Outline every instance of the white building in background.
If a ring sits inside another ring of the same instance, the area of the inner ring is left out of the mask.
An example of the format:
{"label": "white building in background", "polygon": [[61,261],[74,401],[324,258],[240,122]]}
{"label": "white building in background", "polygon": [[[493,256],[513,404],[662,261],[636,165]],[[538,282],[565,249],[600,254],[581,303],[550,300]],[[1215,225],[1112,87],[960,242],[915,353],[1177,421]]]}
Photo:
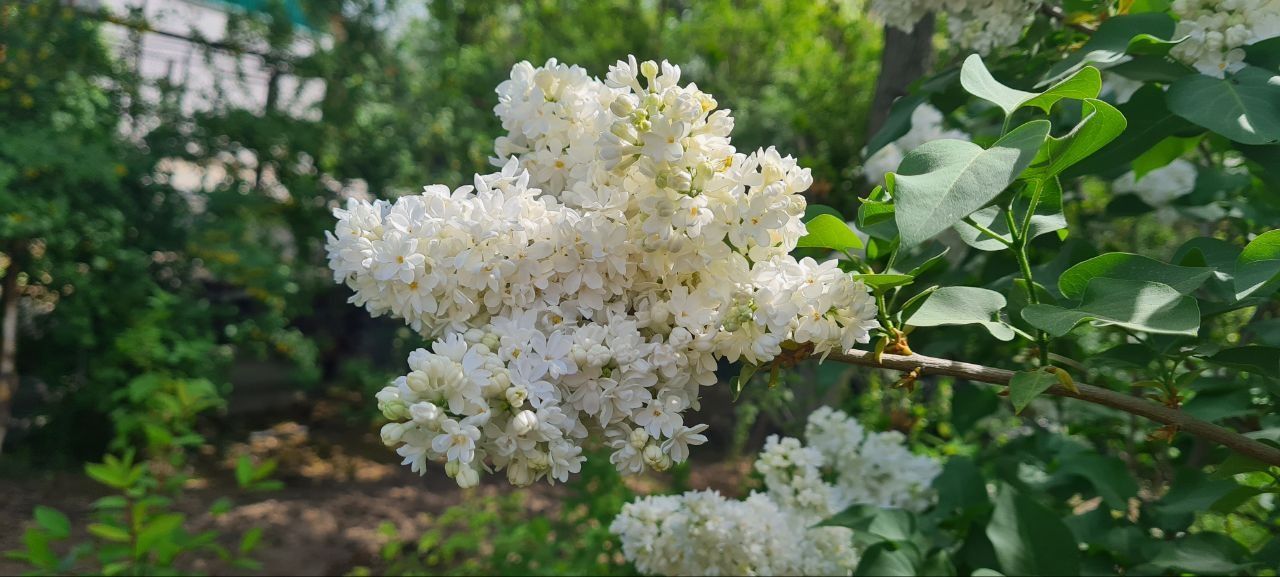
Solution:
{"label": "white building in background", "polygon": [[[238,54],[204,45],[200,40],[218,43],[226,40],[230,14],[261,11],[264,0],[90,0],[79,5],[121,18],[136,10],[140,12],[154,31],[146,31],[136,40],[133,31],[121,25],[108,23],[103,26],[105,39],[119,55],[134,54],[135,41],[140,43],[140,53],[134,66],[145,79],[153,81],[165,80],[185,88],[182,105],[187,113],[207,110],[218,105],[261,112],[267,103],[272,68],[265,58],[256,54]],[[318,79],[301,79],[285,72],[279,74],[277,108],[301,117],[319,115],[316,106],[324,96],[324,82]],[[305,57],[314,51],[318,42],[327,41],[326,36],[302,34],[290,51],[294,57]],[[287,2],[291,16],[301,26],[302,16],[295,2]],[[250,47],[258,53],[266,52],[266,46]]]}
{"label": "white building in background", "polygon": [[[326,84],[320,79],[295,77],[284,66],[274,67],[267,57],[268,47],[264,43],[239,52],[218,47],[226,42],[231,15],[261,12],[267,1],[263,0],[72,0],[79,8],[95,11],[103,21],[103,39],[119,57],[132,60],[130,64],[146,82],[142,90],[143,98],[158,99],[162,81],[180,88],[181,108],[186,115],[222,108],[244,110],[261,114],[267,107],[273,74],[277,76],[275,109],[299,118],[318,118]],[[278,180],[270,166],[258,171],[258,160],[251,150],[218,151],[202,164],[176,158],[161,159],[156,177],[185,193],[194,210],[201,211],[206,201],[202,193],[220,187],[233,175],[237,181],[250,183],[258,190],[280,201],[289,198],[289,192]],[[316,32],[302,32],[290,48],[288,58],[301,58],[311,54],[330,37]],[[307,31],[297,0],[286,0],[286,7],[295,24]],[[141,32],[123,24],[131,14],[141,14],[148,28]],[[131,130],[144,133],[155,127],[152,119],[134,119]],[[334,184],[341,191],[351,185]]]}

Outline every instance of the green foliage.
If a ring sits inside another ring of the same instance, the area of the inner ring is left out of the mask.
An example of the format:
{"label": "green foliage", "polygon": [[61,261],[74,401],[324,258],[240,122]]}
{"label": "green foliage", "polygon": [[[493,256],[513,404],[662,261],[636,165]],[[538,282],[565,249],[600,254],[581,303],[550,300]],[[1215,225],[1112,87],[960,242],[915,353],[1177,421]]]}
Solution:
{"label": "green foliage", "polygon": [[636,572],[622,557],[619,543],[607,528],[623,505],[634,497],[610,463],[598,455],[584,463],[582,474],[567,485],[568,495],[559,503],[556,515],[533,515],[528,509],[531,495],[521,491],[495,496],[469,496],[465,503],[451,507],[432,520],[431,527],[415,539],[405,539],[393,524],[385,523],[378,530],[386,540],[379,553],[379,566],[356,568],[351,575],[632,575]]}

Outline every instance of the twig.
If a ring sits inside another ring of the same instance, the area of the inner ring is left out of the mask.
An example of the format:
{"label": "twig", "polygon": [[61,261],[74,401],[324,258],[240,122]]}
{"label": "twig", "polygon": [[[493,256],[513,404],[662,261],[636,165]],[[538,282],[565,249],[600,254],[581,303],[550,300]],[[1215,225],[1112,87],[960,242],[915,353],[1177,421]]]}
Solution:
{"label": "twig", "polygon": [[[1280,466],[1280,449],[1273,447],[1230,430],[1195,418],[1182,411],[1104,388],[1077,382],[1078,393],[1071,391],[1061,385],[1055,384],[1046,391],[1051,395],[1074,398],[1095,404],[1110,407],[1166,425],[1174,426],[1200,438],[1214,442],[1243,455],[1273,466]],[[868,351],[852,350],[844,354],[831,354],[826,359],[856,365],[908,371],[918,368],[926,373],[953,376],[978,382],[1007,386],[1014,373],[1003,369],[916,354],[910,355],[882,354],[877,362],[875,354]]]}
{"label": "twig", "polygon": [[1065,14],[1059,6],[1048,4],[1041,4],[1040,12],[1074,29],[1087,34],[1092,34],[1097,31],[1095,28],[1079,23],[1068,22]]}

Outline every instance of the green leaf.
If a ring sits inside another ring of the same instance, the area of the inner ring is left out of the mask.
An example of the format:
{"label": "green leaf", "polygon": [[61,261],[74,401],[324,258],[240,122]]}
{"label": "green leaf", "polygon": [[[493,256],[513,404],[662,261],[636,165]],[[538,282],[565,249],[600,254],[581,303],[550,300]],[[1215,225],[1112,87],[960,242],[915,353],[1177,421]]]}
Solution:
{"label": "green leaf", "polygon": [[752,377],[758,370],[760,366],[744,362],[741,366],[740,370],[735,380],[734,391],[734,402],[736,400]]}
{"label": "green leaf", "polygon": [[1086,287],[1080,305],[1073,309],[1043,304],[1032,304],[1022,309],[1022,317],[1030,324],[1055,336],[1064,336],[1083,321],[1092,320],[1098,326],[1112,325],[1151,333],[1196,336],[1200,322],[1199,308],[1195,299],[1181,294],[1175,289],[1162,283],[1102,277],[1091,280]]}
{"label": "green leaf", "polygon": [[978,468],[971,458],[959,456],[948,459],[941,473],[934,479],[933,486],[937,493],[937,510],[949,514],[957,510],[965,510],[982,507],[990,503],[985,482]]}
{"label": "green leaf", "polygon": [[1201,532],[1189,534],[1175,541],[1159,541],[1156,546],[1156,554],[1147,563],[1132,569],[1131,574],[1155,574],[1182,573],[1219,575],[1236,574],[1249,568],[1249,564],[1240,562],[1248,556],[1248,551],[1234,539],[1219,533]]}
{"label": "green leaf", "polygon": [[906,274],[893,274],[885,273],[883,274],[856,274],[852,275],[852,279],[861,281],[876,291],[882,291],[897,287],[909,285],[914,281],[914,277]]}
{"label": "green leaf", "polygon": [[1244,47],[1245,53],[1244,61],[1255,66],[1272,71],[1276,71],[1280,70],[1280,37],[1274,37],[1258,41]]}
{"label": "green leaf", "polygon": [[995,510],[986,529],[986,534],[1003,571],[1008,574],[1021,575],[1078,575],[1080,571],[1080,560],[1075,538],[1055,513],[1030,498],[1017,493],[1012,487],[1002,484],[997,494]]}
{"label": "green leaf", "polygon": [[70,522],[66,515],[55,509],[44,506],[37,506],[34,511],[34,515],[36,523],[47,532],[50,538],[55,539],[64,539],[70,536],[71,526]]}
{"label": "green leaf", "polygon": [[1174,160],[1179,158],[1196,147],[1202,139],[1202,134],[1185,138],[1175,137],[1168,137],[1158,143],[1149,150],[1133,160],[1131,166],[1136,178],[1140,179],[1148,173],[1156,169],[1166,166]]}
{"label": "green leaf", "polygon": [[1280,76],[1262,69],[1249,66],[1226,78],[1220,79],[1202,75],[1190,75],[1179,79],[1170,86],[1167,95],[1169,109],[1183,118],[1240,143],[1258,145],[1280,143]]}
{"label": "green leaf", "polygon": [[1101,173],[1132,161],[1166,138],[1195,127],[1169,110],[1163,90],[1159,86],[1147,85],[1138,90],[1126,103],[1119,106],[1118,110],[1127,119],[1127,129],[1100,150],[1066,170],[1063,174],[1067,177]]}
{"label": "green leaf", "polygon": [[808,203],[806,207],[803,219],[807,222],[821,215],[831,215],[843,221],[843,218],[840,212],[834,208],[826,205],[814,203]]}
{"label": "green leaf", "polygon": [[[889,113],[881,127],[869,140],[863,152],[863,158],[869,158],[885,146],[894,142],[909,132],[911,128],[911,117],[916,108],[927,101],[927,94],[923,93],[905,95],[895,100],[890,107]],[[870,178],[878,180],[882,175],[866,175]]]}
{"label": "green leaf", "polygon": [[1101,68],[1106,68],[1125,61],[1131,42],[1135,37],[1145,34],[1155,38],[1168,38],[1174,33],[1175,21],[1166,13],[1145,13],[1115,16],[1104,21],[1090,37],[1089,41],[1077,51],[1069,55],[1051,68],[1039,85],[1047,85],[1067,76],[1087,65],[1092,64]]}
{"label": "green leaf", "polygon": [[128,502],[126,498],[122,496],[115,495],[101,498],[94,502],[91,506],[95,509],[109,510],[114,509],[123,509],[128,506]]}
{"label": "green leaf", "polygon": [[1024,103],[1036,97],[1037,94],[1008,87],[994,78],[979,55],[973,54],[964,61],[961,71],[961,85],[968,93],[993,103],[1003,110],[1006,116],[1010,115]]}
{"label": "green leaf", "polygon": [[49,546],[50,535],[35,529],[28,529],[23,535],[24,552],[28,560],[35,566],[51,571],[58,565],[57,556]]}
{"label": "green leaf", "polygon": [[986,150],[972,143],[955,140],[939,140],[927,143],[907,154],[895,176],[895,217],[903,246],[913,246],[931,238],[990,202],[1018,177],[1031,161],[1048,134],[1049,121],[1033,121],[1016,128]]}
{"label": "green leaf", "polygon": [[238,550],[241,555],[247,555],[255,549],[260,541],[263,534],[263,527],[253,527],[244,534],[239,545]]}
{"label": "green leaf", "polygon": [[1006,116],[1023,107],[1036,107],[1048,113],[1054,104],[1065,98],[1076,99],[1096,98],[1101,88],[1101,79],[1099,71],[1095,68],[1084,68],[1052,86],[1041,93],[1034,93],[1011,88],[997,81],[991,74],[980,56],[975,53],[966,59],[961,70],[961,85],[969,93],[995,104],[1003,110]]}
{"label": "green leaf", "polygon": [[103,539],[111,542],[126,543],[130,541],[130,534],[124,529],[117,526],[99,523],[90,524],[87,528],[90,533]]}
{"label": "green leaf", "polygon": [[1175,39],[1166,39],[1157,37],[1153,35],[1144,33],[1134,36],[1129,42],[1126,48],[1126,53],[1132,55],[1158,56],[1160,57],[1167,56],[1173,47],[1186,40],[1190,36],[1185,36]]}
{"label": "green leaf", "polygon": [[799,239],[797,248],[827,248],[838,251],[843,251],[863,248],[863,242],[843,220],[829,214],[820,214],[806,224],[807,234]]}
{"label": "green leaf", "polygon": [[1016,412],[1020,413],[1030,402],[1059,381],[1057,377],[1042,370],[1032,370],[1015,372],[1009,383],[1009,395]]}
{"label": "green leaf", "polygon": [[923,563],[923,558],[918,548],[910,542],[894,542],[884,541],[870,546],[863,552],[858,565],[853,574],[855,577],[862,576],[915,576],[920,574],[919,566]]}
{"label": "green leaf", "polygon": [[1040,94],[1022,103],[1019,107],[1033,107],[1038,108],[1048,114],[1056,103],[1064,99],[1081,100],[1087,101],[1098,98],[1101,88],[1101,77],[1098,69],[1091,67],[1085,67],[1066,79],[1052,86]]}
{"label": "green leaf", "polygon": [[235,471],[235,478],[239,487],[244,488],[251,484],[253,480],[254,466],[252,459],[249,455],[241,455],[236,462]]}
{"label": "green leaf", "polygon": [[1058,289],[1064,297],[1075,300],[1082,297],[1088,284],[1095,278],[1107,278],[1133,280],[1142,280],[1166,284],[1183,294],[1188,294],[1197,289],[1212,275],[1213,270],[1205,267],[1186,267],[1168,264],[1140,255],[1129,253],[1114,252],[1100,255],[1077,264],[1062,273],[1058,281]]}
{"label": "green leaf", "polygon": [[1059,471],[1064,474],[1083,477],[1091,483],[1108,507],[1115,510],[1128,511],[1129,499],[1137,496],[1139,488],[1123,462],[1116,458],[1090,452],[1077,452],[1063,458],[1059,465]]}
{"label": "green leaf", "polygon": [[176,513],[169,513],[157,516],[143,526],[139,532],[135,547],[136,552],[141,553],[150,551],[163,543],[174,541],[174,533],[181,529],[185,518],[184,514]]}
{"label": "green leaf", "polygon": [[975,287],[952,286],[940,288],[928,296],[906,319],[906,323],[919,327],[978,324],[987,329],[993,337],[1003,341],[1013,340],[1015,334],[1011,328],[999,318],[1000,312],[1006,305],[1005,297],[996,291]]}
{"label": "green leaf", "polygon": [[1050,137],[1039,151],[1028,172],[1028,177],[1046,178],[1058,175],[1071,166],[1090,156],[1118,137],[1127,128],[1127,121],[1120,111],[1104,101],[1088,98],[1082,102],[1082,119],[1069,133],[1061,137]]}
{"label": "green leaf", "polygon": [[1280,229],[1266,232],[1253,239],[1240,254],[1236,262],[1234,280],[1237,300],[1250,296],[1263,296],[1264,289],[1269,288],[1273,289],[1280,280]]}
{"label": "green leaf", "polygon": [[1224,349],[1205,359],[1212,363],[1255,374],[1263,375],[1273,379],[1280,379],[1280,348],[1276,347],[1260,345],[1246,345],[1238,347]]}

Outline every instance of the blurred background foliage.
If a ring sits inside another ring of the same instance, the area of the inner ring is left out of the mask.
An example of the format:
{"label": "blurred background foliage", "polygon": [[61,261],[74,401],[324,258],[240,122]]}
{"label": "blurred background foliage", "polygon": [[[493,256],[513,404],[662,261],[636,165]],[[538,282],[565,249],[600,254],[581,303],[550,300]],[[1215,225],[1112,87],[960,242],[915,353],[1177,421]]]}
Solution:
{"label": "blurred background foliage", "polygon": [[[24,0],[0,4],[0,383],[0,472],[23,478],[73,469],[109,456],[105,486],[161,510],[171,556],[121,558],[108,547],[41,561],[56,573],[100,553],[101,565],[168,570],[183,551],[252,565],[237,543],[192,532],[164,510],[227,446],[280,419],[300,419],[344,445],[344,435],[369,437],[378,425],[369,399],[423,342],[395,320],[369,318],[330,277],[322,247],[333,209],[350,197],[394,198],[433,182],[459,186],[490,167],[497,86],[517,61],[556,58],[599,74],[624,55],[670,60],[736,116],[735,143],[741,150],[774,144],[815,172],[809,199],[851,215],[872,185],[858,172],[881,55],[881,31],[857,1],[524,0],[516,1],[269,0],[230,14],[224,39],[190,38],[200,59],[253,59],[260,71],[234,66],[195,109],[181,75],[148,79],[137,68],[144,34],[158,26],[137,10],[111,12],[86,3]],[[993,478],[1048,497],[1085,547],[1087,565],[1100,571],[1177,551],[1178,545],[1134,538],[1203,532],[1227,535],[1257,557],[1229,556],[1226,572],[1280,562],[1274,498],[1257,487],[1274,486],[1273,472],[1255,471],[1240,486],[1209,478],[1205,469],[1231,471],[1226,453],[1183,434],[1170,443],[1146,423],[1089,406],[1040,398],[1018,417],[995,392],[945,379],[924,380],[915,392],[891,386],[897,375],[807,363],[784,375],[781,387],[750,386],[732,406],[729,386],[709,389],[713,435],[701,458],[729,461],[756,448],[769,433],[798,434],[808,412],[822,403],[850,410],[873,429],[903,431],[917,451],[953,458],[944,478],[963,489]],[[624,484],[604,459],[594,459],[582,477],[554,496],[562,506],[537,510],[535,492],[487,493],[429,520],[431,528],[414,535],[385,524],[377,554],[350,568],[355,573],[629,573],[605,527],[631,493],[688,489],[690,471],[682,468],[647,485]],[[1077,180],[1065,192],[1069,236],[1033,242],[1037,278],[1053,279],[1070,265],[1111,249],[1171,260],[1186,240],[1208,236],[1238,248],[1280,220],[1275,148],[1233,146],[1221,136],[1186,127],[1172,137],[1194,139],[1164,159],[1194,158],[1203,168],[1196,192],[1175,202],[1173,222],[1110,184],[1132,164],[1128,159]],[[1275,379],[1254,373],[1224,375],[1169,359],[1135,357],[1122,336],[1087,329],[1056,352],[1086,363],[1093,383],[1121,390],[1151,374],[1177,382],[1193,415],[1244,430],[1277,431]],[[1086,33],[1040,18],[1019,45],[987,58],[996,77],[1023,87],[1086,40]],[[914,88],[945,115],[945,122],[990,143],[1000,124],[953,82],[962,52],[937,41],[934,72],[952,81]],[[912,338],[916,351],[1006,367],[1031,362],[1021,344],[995,342],[974,327],[948,327]],[[963,570],[994,565],[982,529],[992,510],[988,499],[952,492],[940,524],[959,538],[954,557]],[[917,284],[1008,287],[1016,267],[956,244]],[[1217,343],[1280,345],[1280,310],[1275,297],[1249,308],[1225,311],[1204,324]],[[276,453],[237,468],[236,485],[262,488],[278,459],[287,478],[290,456]],[[1142,5],[1161,11],[1160,2],[1064,1],[1068,17]],[[239,87],[264,77],[268,88],[257,106],[245,106],[230,95]],[[306,111],[295,110],[307,86],[289,79],[317,81],[325,88]],[[46,512],[43,533],[25,546],[62,535],[58,519]],[[743,470],[729,467],[722,480],[743,490]],[[1080,110],[1064,106],[1053,119],[1077,118]],[[1156,572],[1186,569],[1169,559]],[[1196,546],[1229,548],[1211,538]],[[375,461],[394,460],[378,446]],[[198,185],[178,177],[195,171]],[[150,464],[138,470],[132,452]]]}

